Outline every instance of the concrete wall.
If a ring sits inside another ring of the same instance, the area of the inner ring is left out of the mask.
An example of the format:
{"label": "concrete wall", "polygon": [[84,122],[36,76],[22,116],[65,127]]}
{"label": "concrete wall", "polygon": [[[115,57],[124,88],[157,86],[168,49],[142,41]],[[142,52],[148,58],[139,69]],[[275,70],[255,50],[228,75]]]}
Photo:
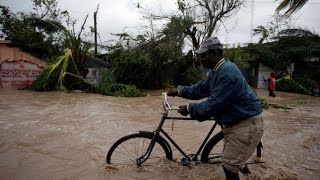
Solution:
{"label": "concrete wall", "polygon": [[103,71],[107,69],[108,68],[88,68],[88,72],[86,76],[86,81],[90,83],[90,84],[94,84],[98,83],[102,76]]}
{"label": "concrete wall", "polygon": [[9,47],[8,45],[13,44],[9,41],[0,41],[0,87],[9,87],[13,88],[30,86],[35,79],[42,71],[46,67],[46,62],[31,55],[25,52],[23,52],[17,47]]}

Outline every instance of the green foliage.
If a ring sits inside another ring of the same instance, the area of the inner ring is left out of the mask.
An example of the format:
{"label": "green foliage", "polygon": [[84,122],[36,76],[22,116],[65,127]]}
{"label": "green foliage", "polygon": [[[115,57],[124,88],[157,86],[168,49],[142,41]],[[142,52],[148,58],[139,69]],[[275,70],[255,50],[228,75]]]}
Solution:
{"label": "green foliage", "polygon": [[307,91],[309,95],[316,96],[320,96],[320,90],[319,83],[311,79],[309,79],[306,77],[301,77],[299,78],[295,78],[295,81],[304,87]]}
{"label": "green foliage", "polygon": [[261,104],[263,109],[269,109],[271,107],[277,109],[281,109],[288,110],[293,109],[291,108],[286,105],[274,104],[270,104],[266,101],[267,100],[263,98],[259,98],[259,100]]}
{"label": "green foliage", "polygon": [[177,59],[182,56],[181,47],[178,42],[174,40],[176,38],[171,39],[173,34],[167,32],[163,34],[164,36],[156,37],[159,39],[152,39],[148,40],[143,37],[147,36],[140,36],[136,38],[129,38],[126,36],[126,41],[134,41],[137,43],[125,43],[128,44],[136,44],[136,46],[131,46],[119,47],[110,54],[108,58],[112,63],[112,68],[114,71],[114,75],[117,83],[128,84],[134,85],[141,89],[158,89],[162,87],[162,83],[160,73],[165,64]]}
{"label": "green foliage", "polygon": [[116,84],[116,80],[114,74],[114,69],[108,69],[103,72],[101,77],[99,81],[96,85],[94,85],[96,92],[101,93],[99,94],[109,95],[109,90],[112,88],[110,87],[112,84]]}
{"label": "green foliage", "polygon": [[[75,84],[79,82],[84,82],[85,80],[81,78],[81,77],[76,65],[73,60],[71,50],[68,50],[64,55],[59,57],[56,62],[49,65],[37,78],[33,83],[30,88],[32,90],[38,91],[42,91],[59,90],[66,91]],[[68,75],[68,81],[66,81],[66,75]]]}
{"label": "green foliage", "polygon": [[170,66],[173,67],[174,70],[171,75],[175,77],[172,80],[174,86],[183,85],[190,85],[202,79],[204,71],[204,70],[201,66],[199,59],[195,58],[194,59],[193,52],[190,50],[187,54],[181,58],[177,59],[176,61],[172,62]]}
{"label": "green foliage", "polygon": [[289,78],[282,78],[278,80],[277,79],[276,88],[279,91],[291,92],[309,95],[314,96],[320,96],[320,90],[318,82],[315,81],[306,77],[301,77],[293,79]]}
{"label": "green foliage", "polygon": [[246,49],[252,56],[257,58],[260,62],[270,67],[276,71],[285,74],[287,72],[287,68],[292,62],[303,61],[307,58],[314,57],[320,57],[320,39],[319,35],[311,33],[312,32],[302,29],[287,29],[280,32],[278,36],[274,40],[278,40],[270,43],[264,44],[251,45]]}
{"label": "green foliage", "polygon": [[287,106],[288,105],[274,104],[269,105],[273,108],[278,109],[288,110],[293,109]]}
{"label": "green foliage", "polygon": [[117,82],[116,78],[114,72],[115,74],[115,69],[106,69],[108,70],[104,70],[98,84],[112,84]]}
{"label": "green foliage", "polygon": [[[88,16],[86,18],[79,33],[77,34],[71,30],[70,31],[62,25],[62,19],[70,19],[67,11],[62,12],[57,7],[57,0],[33,0],[34,9],[35,11],[28,14],[21,12],[15,13],[17,14],[12,13],[8,7],[0,6],[1,13],[0,16],[0,23],[3,28],[2,30],[6,36],[6,39],[19,43],[29,50],[37,51],[35,55],[44,59],[52,59],[52,57],[57,57],[67,49],[71,49],[72,51],[74,60],[82,76],[85,76],[87,72],[85,69],[86,55],[91,46],[87,43],[82,43],[81,35]],[[38,12],[42,12],[39,15]]]}
{"label": "green foliage", "polygon": [[[39,91],[50,91],[55,90],[56,84],[59,78],[59,76],[58,72],[53,72],[52,74],[51,69],[47,68],[39,74],[36,79],[29,88],[30,90]],[[51,78],[46,78],[49,77]],[[51,72],[51,74],[49,73]]]}
{"label": "green foliage", "polygon": [[96,92],[105,95],[114,96],[133,97],[138,97],[145,96],[145,94],[143,93],[133,85],[129,85],[118,83],[116,83],[116,79],[114,73],[115,73],[115,69],[109,69],[104,72],[98,84],[94,86]]}
{"label": "green foliage", "polygon": [[141,92],[141,91],[136,88],[136,86],[132,85],[117,84],[113,84],[111,87],[110,92],[115,92],[113,93],[117,96],[132,97],[138,97],[145,96],[145,94]]}
{"label": "green foliage", "polygon": [[147,88],[150,86],[150,82],[152,71],[152,61],[148,58],[147,54],[143,53],[142,51],[136,50],[130,51],[126,51],[122,49],[118,49],[112,54],[108,57],[112,60],[112,68],[114,76],[116,80],[116,82],[126,84],[131,84],[135,85],[140,88]]}
{"label": "green foliage", "polygon": [[270,44],[266,44],[260,45],[262,44],[258,44],[256,45],[248,46],[248,49],[246,49],[248,52],[252,57],[256,57],[258,61],[273,69],[278,72],[285,70],[286,70],[287,66],[290,63],[288,62],[282,61],[278,58],[279,54],[275,53],[274,50],[274,49],[276,50],[277,49]]}
{"label": "green foliage", "polygon": [[248,52],[247,52],[243,49],[239,47],[238,48],[234,48],[224,49],[224,58],[233,62],[240,68],[245,68],[249,67],[248,59],[249,60],[250,60],[250,56]]}
{"label": "green foliage", "polygon": [[266,100],[267,99],[261,98],[259,98],[259,100],[263,108],[264,109],[268,109],[270,106]]}
{"label": "green foliage", "polygon": [[89,84],[85,82],[87,81],[82,77],[85,77],[87,73],[87,69],[85,65],[87,60],[87,55],[89,47],[88,45],[83,43],[81,38],[81,34],[84,26],[86,22],[88,15],[85,20],[79,33],[77,35],[75,32],[69,31],[63,26],[61,24],[50,21],[44,21],[38,18],[32,18],[33,20],[43,24],[43,25],[47,24],[54,28],[59,29],[64,33],[66,46],[69,47],[65,54],[59,57],[51,64],[46,69],[33,84],[30,88],[38,91],[59,90],[66,91],[75,89],[80,90],[87,90],[93,87]]}
{"label": "green foliage", "polygon": [[202,70],[201,66],[195,66],[194,63],[191,67],[187,68],[186,73],[185,71],[182,75],[183,77],[182,84],[184,85],[188,85],[188,86],[193,84],[201,80],[202,79],[202,75],[203,69]]}
{"label": "green foliage", "polygon": [[[68,12],[66,11],[61,12],[57,7],[57,0],[33,0],[34,12],[26,13],[22,12],[14,13],[7,7],[0,5],[0,23],[2,27],[2,32],[5,34],[6,40],[11,40],[22,45],[29,50],[33,50],[35,55],[44,59],[52,57],[63,52],[62,45],[62,41],[61,35],[59,30],[50,24],[42,22],[46,21],[57,24],[61,24],[61,19],[68,17]],[[40,19],[41,21],[36,20]]]}
{"label": "green foliage", "polygon": [[297,93],[310,95],[310,94],[307,89],[302,86],[298,83],[297,82],[290,78],[282,78],[278,80],[277,79],[276,86],[276,90],[281,91],[288,92],[292,92]]}
{"label": "green foliage", "polygon": [[162,31],[162,34],[165,35],[165,38],[167,42],[171,42],[173,44],[171,45],[182,47],[184,43],[185,33],[187,31],[185,30],[190,28],[192,24],[192,19],[191,19],[187,17],[177,16],[173,16],[170,18],[170,22],[166,25]]}
{"label": "green foliage", "polygon": [[138,97],[145,96],[145,94],[143,93],[133,85],[117,84],[110,84],[106,86],[102,86],[100,85],[98,89],[97,87],[97,92],[102,94],[104,95],[115,96],[132,97]]}

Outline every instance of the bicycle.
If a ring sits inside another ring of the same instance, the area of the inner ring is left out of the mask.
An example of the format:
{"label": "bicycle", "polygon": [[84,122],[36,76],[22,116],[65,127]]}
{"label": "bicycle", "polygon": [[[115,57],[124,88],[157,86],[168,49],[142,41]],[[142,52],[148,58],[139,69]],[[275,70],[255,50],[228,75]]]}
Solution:
{"label": "bicycle", "polygon": [[[218,147],[216,146],[218,143],[223,141],[223,135],[222,131],[220,131],[211,137],[212,134],[217,125],[218,125],[216,121],[209,131],[199,148],[195,154],[186,154],[180,147],[169,135],[166,131],[162,128],[166,120],[192,120],[191,118],[183,117],[170,117],[169,114],[170,111],[178,110],[179,108],[172,107],[168,101],[167,93],[163,93],[164,97],[162,103],[164,112],[163,113],[159,124],[156,130],[152,132],[148,131],[140,131],[136,133],[124,136],[118,140],[112,145],[107,154],[106,159],[107,164],[113,164],[128,165],[135,164],[139,166],[149,159],[158,159],[164,156],[169,160],[173,160],[173,153],[169,142],[181,153],[183,157],[180,162],[183,166],[189,165],[193,161],[197,163],[199,162],[199,155],[200,157],[200,162],[205,163],[220,163],[219,159],[222,155],[222,147]],[[257,147],[257,157],[261,157],[261,151],[262,145],[261,141]],[[162,133],[164,136],[163,138]]]}

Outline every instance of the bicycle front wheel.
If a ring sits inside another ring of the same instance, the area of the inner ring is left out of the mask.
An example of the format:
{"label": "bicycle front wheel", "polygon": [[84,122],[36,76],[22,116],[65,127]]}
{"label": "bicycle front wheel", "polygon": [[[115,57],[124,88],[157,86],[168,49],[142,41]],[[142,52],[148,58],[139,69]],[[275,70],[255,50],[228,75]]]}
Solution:
{"label": "bicycle front wheel", "polygon": [[[144,155],[145,155],[153,137],[153,133],[149,132],[141,132],[134,134],[128,135],[121,138],[113,144],[107,154],[106,161],[108,164],[117,165],[137,165],[137,159]],[[150,155],[144,165],[148,164],[159,163],[161,159],[165,157],[172,160],[172,155],[171,150],[166,141],[160,137],[155,137],[155,144]]]}

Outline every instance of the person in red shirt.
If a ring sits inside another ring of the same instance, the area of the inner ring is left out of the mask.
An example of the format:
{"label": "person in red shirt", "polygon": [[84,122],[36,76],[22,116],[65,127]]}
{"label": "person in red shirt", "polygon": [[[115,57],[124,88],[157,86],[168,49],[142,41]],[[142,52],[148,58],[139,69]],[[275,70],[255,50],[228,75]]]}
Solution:
{"label": "person in red shirt", "polygon": [[276,83],[275,74],[273,73],[271,73],[270,77],[268,79],[268,86],[269,96],[272,97],[276,97],[275,92],[274,94]]}

